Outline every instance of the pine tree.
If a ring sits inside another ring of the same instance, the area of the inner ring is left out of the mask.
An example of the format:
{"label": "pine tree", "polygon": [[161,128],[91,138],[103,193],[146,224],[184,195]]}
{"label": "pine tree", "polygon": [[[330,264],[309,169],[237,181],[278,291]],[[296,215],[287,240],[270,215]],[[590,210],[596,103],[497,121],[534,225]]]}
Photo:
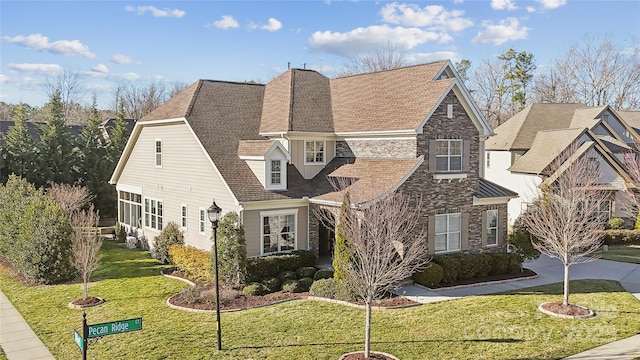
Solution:
{"label": "pine tree", "polygon": [[108,152],[107,143],[101,128],[100,129],[101,119],[100,114],[97,108],[97,102],[94,95],[92,106],[87,123],[82,132],[79,145],[80,153],[80,178],[81,182],[95,197],[93,202],[98,210],[103,214],[109,214],[114,212],[114,205],[113,198],[115,194],[113,187],[108,181],[111,175],[108,157]]}
{"label": "pine tree", "polygon": [[26,124],[25,106],[21,104],[14,107],[13,112],[14,125],[9,128],[5,136],[5,144],[2,150],[3,168],[1,177],[2,182],[11,174],[13,173],[31,182],[36,173],[36,144]]}
{"label": "pine tree", "polygon": [[42,186],[49,182],[60,183],[71,183],[76,179],[77,169],[77,160],[74,141],[71,136],[69,127],[65,125],[64,112],[64,108],[61,99],[60,91],[56,91],[52,96],[50,100],[51,109],[49,114],[49,118],[46,124],[40,127],[40,131],[41,135],[39,147],[40,153],[40,169],[43,177],[37,181],[37,185]]}
{"label": "pine tree", "polygon": [[115,123],[110,135],[109,152],[109,158],[112,167],[111,171],[113,171],[126,145],[129,135],[126,127],[126,123],[124,119],[124,110],[121,105],[116,117]]}

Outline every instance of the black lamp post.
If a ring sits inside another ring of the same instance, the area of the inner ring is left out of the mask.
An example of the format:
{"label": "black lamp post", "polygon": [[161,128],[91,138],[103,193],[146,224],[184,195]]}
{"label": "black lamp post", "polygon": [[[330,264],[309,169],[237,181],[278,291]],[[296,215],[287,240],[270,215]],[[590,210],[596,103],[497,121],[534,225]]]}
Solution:
{"label": "black lamp post", "polygon": [[218,264],[217,237],[217,233],[218,223],[222,209],[216,204],[214,199],[213,203],[207,210],[208,217],[212,225],[213,234],[214,238],[214,245],[213,243],[215,262],[215,276],[216,298],[216,316],[217,338],[217,346],[218,350],[222,350],[221,341],[220,307],[219,287]]}

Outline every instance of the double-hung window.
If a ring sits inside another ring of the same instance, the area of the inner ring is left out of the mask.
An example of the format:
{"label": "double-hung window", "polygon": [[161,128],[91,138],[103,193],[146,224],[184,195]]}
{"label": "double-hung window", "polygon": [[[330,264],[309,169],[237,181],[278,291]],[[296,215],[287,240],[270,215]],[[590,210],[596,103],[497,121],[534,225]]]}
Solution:
{"label": "double-hung window", "polygon": [[305,164],[324,164],[325,160],[325,141],[305,141]]}
{"label": "double-hung window", "polygon": [[498,209],[486,210],[486,245],[489,246],[498,245]]}
{"label": "double-hung window", "polygon": [[181,228],[186,230],[188,226],[188,219],[187,206],[186,204],[182,204],[181,207]]}
{"label": "double-hung window", "polygon": [[461,250],[461,222],[462,218],[461,213],[453,213],[449,214],[435,215],[435,252],[449,252]]}
{"label": "double-hung window", "polygon": [[281,180],[282,175],[281,168],[282,161],[280,160],[271,160],[271,185],[281,185],[282,183],[282,178]]}
{"label": "double-hung window", "polygon": [[162,140],[160,139],[156,139],[155,142],[155,166],[158,167],[162,167]]}
{"label": "double-hung window", "polygon": [[206,227],[207,213],[205,208],[200,208],[199,211],[199,233],[202,234],[206,234]]}
{"label": "double-hung window", "polygon": [[267,254],[295,250],[296,248],[296,213],[275,213],[267,212],[261,214],[261,227],[262,249],[262,255]]}
{"label": "double-hung window", "polygon": [[441,172],[459,172],[463,170],[463,140],[457,139],[438,139],[436,149],[436,171]]}
{"label": "double-hung window", "polygon": [[163,228],[163,202],[160,200],[145,198],[145,227],[161,231]]}

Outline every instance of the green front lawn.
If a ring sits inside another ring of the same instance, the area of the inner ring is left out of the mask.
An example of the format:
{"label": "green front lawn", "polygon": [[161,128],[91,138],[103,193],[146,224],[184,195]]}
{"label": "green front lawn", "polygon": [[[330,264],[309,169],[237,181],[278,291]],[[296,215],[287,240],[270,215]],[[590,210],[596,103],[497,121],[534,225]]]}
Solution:
{"label": "green front lawn", "polygon": [[617,246],[609,246],[607,252],[600,251],[599,254],[601,259],[623,262],[633,263],[640,264],[640,245],[621,245]]}
{"label": "green front lawn", "polygon": [[[186,287],[184,283],[158,275],[161,267],[143,251],[126,249],[105,241],[103,266],[95,273],[96,282],[90,289],[90,295],[106,298],[106,304],[86,309],[88,324],[143,317],[143,331],[108,336],[90,343],[88,357],[98,359],[335,359],[343,353],[362,349],[364,318],[364,310],[318,301],[300,300],[257,309],[222,314],[223,351],[219,355],[216,349],[215,314],[203,314],[170,309],[165,303],[166,299]],[[473,297],[403,309],[373,311],[372,350],[389,352],[403,359],[450,359],[455,358],[494,359],[514,359],[518,358],[555,359],[636,334],[640,331],[640,302],[624,291],[617,282],[590,280],[572,282],[571,302],[594,309],[599,316],[588,320],[566,320],[549,317],[536,310],[538,303],[561,300],[562,284],[557,284],[497,295]],[[79,359],[79,351],[73,340],[72,329],[80,329],[83,311],[69,309],[66,304],[82,295],[81,284],[27,287],[14,280],[8,272],[0,268],[0,288],[18,309],[57,359]]]}

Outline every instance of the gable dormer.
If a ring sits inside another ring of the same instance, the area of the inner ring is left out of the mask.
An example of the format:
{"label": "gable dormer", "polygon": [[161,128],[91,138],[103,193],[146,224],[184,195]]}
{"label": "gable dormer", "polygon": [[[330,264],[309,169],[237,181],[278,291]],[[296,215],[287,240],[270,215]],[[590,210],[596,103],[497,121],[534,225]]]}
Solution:
{"label": "gable dormer", "polygon": [[281,142],[274,140],[240,140],[238,148],[238,156],[245,161],[256,177],[266,190],[287,190],[287,163],[291,161],[290,155]]}

